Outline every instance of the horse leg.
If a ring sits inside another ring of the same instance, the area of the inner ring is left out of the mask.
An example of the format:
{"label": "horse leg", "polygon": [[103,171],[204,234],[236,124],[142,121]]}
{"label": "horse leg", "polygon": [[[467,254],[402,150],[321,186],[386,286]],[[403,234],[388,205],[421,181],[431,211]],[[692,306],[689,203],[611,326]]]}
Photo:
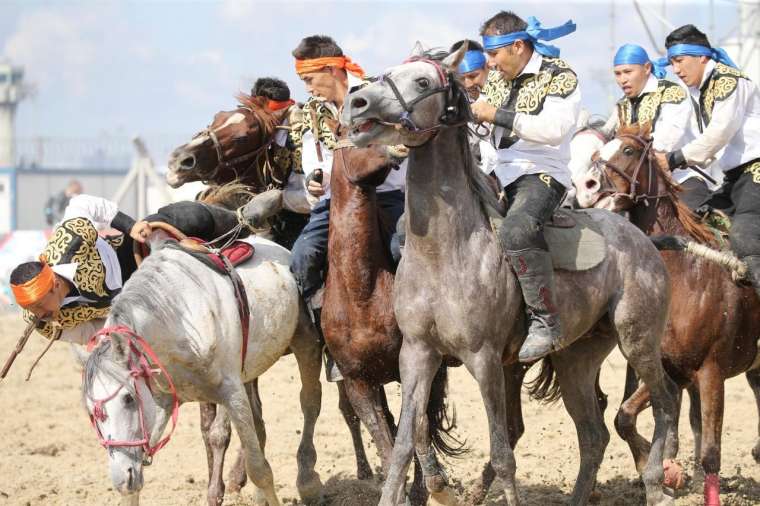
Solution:
{"label": "horse leg", "polygon": [[701,465],[705,474],[704,481],[704,506],[720,506],[719,492],[720,488],[719,477],[721,458],[721,437],[724,406],[724,379],[718,365],[714,363],[706,363],[697,373],[701,407],[702,430],[701,447]]}
{"label": "horse leg", "polygon": [[694,482],[700,481],[704,481],[704,474],[702,470],[701,461],[702,428],[701,403],[698,385],[694,383],[687,388],[690,400],[689,419],[694,442]]}
{"label": "horse leg", "polygon": [[207,492],[207,502],[209,506],[220,506],[223,502],[225,488],[223,476],[224,457],[230,442],[230,428],[229,421],[223,408],[211,403],[200,403],[201,429],[206,450],[209,474],[209,480]]}
{"label": "horse leg", "polygon": [[402,405],[397,434],[380,501],[378,506],[394,506],[404,503],[405,491],[405,481],[409,465],[414,454],[416,427],[427,423],[427,414],[426,409],[434,376],[441,363],[441,357],[432,349],[422,342],[414,342],[406,337],[402,343],[399,358],[400,376],[402,387]]}
{"label": "horse leg", "polygon": [[336,382],[339,395],[339,408],[352,437],[352,441],[356,458],[357,472],[357,479],[362,480],[370,479],[374,476],[365,452],[363,445],[360,423],[360,420],[355,411],[348,398],[343,380]]}
{"label": "horse leg", "polygon": [[745,376],[746,376],[748,382],[752,389],[755,399],[759,417],[758,422],[758,439],[752,451],[752,455],[756,462],[760,464],[760,367],[746,372]]}
{"label": "horse leg", "polygon": [[[258,378],[255,379],[245,385],[246,392],[251,403],[254,422],[258,440],[263,452],[264,452],[266,441],[266,432],[263,419],[263,408],[259,393],[258,382]],[[228,493],[239,493],[241,489],[245,486],[247,479],[245,467],[245,456],[242,447],[238,451],[236,460],[233,467],[228,475]],[[256,505],[266,505],[266,500],[262,491],[254,486],[253,497],[253,503]]]}
{"label": "horse leg", "polygon": [[636,425],[638,414],[648,407],[650,399],[649,394],[649,388],[645,385],[639,385],[638,387],[629,398],[624,399],[620,406],[614,421],[615,428],[618,434],[629,446],[637,470],[640,474],[644,472],[649,456],[650,450],[650,443],[637,432]]}
{"label": "horse leg", "polygon": [[237,431],[245,456],[247,473],[252,482],[263,492],[269,506],[279,506],[280,503],[275,491],[273,474],[271,468],[264,455],[259,443],[252,412],[251,404],[243,384],[233,385],[228,395],[220,397],[227,399],[226,407],[230,418]]}
{"label": "horse leg", "polygon": [[301,382],[301,388],[299,400],[303,417],[303,428],[301,440],[297,452],[298,473],[296,485],[302,500],[306,503],[313,503],[319,500],[322,489],[322,485],[319,475],[315,470],[317,454],[314,444],[314,433],[317,420],[320,413],[322,392],[320,380],[321,366],[321,350],[315,328],[303,304],[297,330],[290,347],[294,354],[298,365]]}
{"label": "horse leg", "polygon": [[[508,436],[510,447],[514,450],[525,429],[523,420],[521,398],[521,391],[524,377],[531,366],[517,362],[503,366],[503,373],[505,382],[506,394]],[[469,495],[472,504],[482,504],[496,476],[490,461],[485,465],[480,478],[475,484]]]}
{"label": "horse leg", "polygon": [[569,504],[587,504],[595,487],[597,474],[603,459],[605,450],[609,440],[609,433],[605,425],[596,389],[598,373],[602,363],[615,344],[614,340],[603,334],[595,334],[592,338],[579,341],[567,348],[550,356],[556,373],[562,394],[562,400],[576,427],[580,456],[580,467]]}

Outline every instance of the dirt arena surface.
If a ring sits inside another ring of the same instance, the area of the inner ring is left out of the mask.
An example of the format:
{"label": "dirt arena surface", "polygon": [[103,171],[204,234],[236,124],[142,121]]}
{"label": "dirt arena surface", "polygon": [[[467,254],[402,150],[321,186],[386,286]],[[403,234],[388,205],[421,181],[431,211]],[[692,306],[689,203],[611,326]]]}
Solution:
{"label": "dirt arena surface", "polygon": [[[119,496],[112,490],[104,450],[99,446],[81,403],[79,367],[67,344],[55,344],[27,384],[24,380],[28,367],[46,342],[35,334],[0,389],[0,504],[27,505],[119,504]],[[524,398],[526,432],[516,449],[518,485],[523,505],[566,504],[577,472],[578,453],[574,427],[561,402],[547,407]],[[178,428],[170,444],[157,455],[152,466],[146,469],[141,505],[204,505],[207,474],[205,454],[199,428],[199,413],[196,403],[181,407]],[[298,402],[298,377],[294,359],[286,357],[262,377],[261,390],[268,435],[266,453],[274,472],[280,498],[286,504],[297,504],[295,455],[302,423]],[[760,505],[760,466],[754,462],[750,451],[756,440],[758,419],[754,400],[743,375],[727,382],[722,455],[722,500],[724,505]],[[326,485],[324,504],[360,506],[377,504],[379,485],[354,481],[355,466],[350,437],[338,410],[336,387],[323,382],[323,403],[316,434],[318,456],[317,469]],[[614,432],[613,417],[622,395],[625,365],[618,351],[613,353],[602,369],[602,386],[610,398],[605,420],[612,435],[598,479],[601,505],[644,504],[644,495],[626,445]],[[462,367],[451,372],[450,397],[457,410],[460,436],[466,437],[472,452],[462,459],[446,461],[446,469],[463,495],[478,476],[487,457],[488,441],[485,416],[475,382]],[[0,316],[0,354],[3,361],[24,329],[19,316],[8,314]],[[691,476],[693,446],[685,404],[681,417],[681,450],[679,458]],[[693,484],[677,496],[676,505],[702,505],[701,483]],[[386,388],[395,414],[399,412],[400,386],[392,384]],[[247,486],[239,497],[226,497],[225,505],[252,504]],[[487,506],[504,505],[503,494],[495,488],[486,501]],[[651,434],[651,411],[641,414],[641,427]],[[380,462],[366,432],[365,443],[374,466]]]}

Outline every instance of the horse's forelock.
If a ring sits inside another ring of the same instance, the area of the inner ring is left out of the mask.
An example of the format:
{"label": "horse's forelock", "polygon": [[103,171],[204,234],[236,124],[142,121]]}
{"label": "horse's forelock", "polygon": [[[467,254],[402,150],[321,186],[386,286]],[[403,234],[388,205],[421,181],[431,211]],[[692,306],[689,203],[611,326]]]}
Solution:
{"label": "horse's forelock", "polygon": [[89,356],[84,364],[82,393],[83,397],[83,401],[87,406],[87,399],[95,400],[94,387],[94,383],[95,379],[98,374],[105,374],[116,382],[123,385],[130,393],[135,394],[132,382],[128,381],[129,377],[129,373],[124,365],[114,360],[113,353],[113,348],[111,340],[105,340],[96,347]]}

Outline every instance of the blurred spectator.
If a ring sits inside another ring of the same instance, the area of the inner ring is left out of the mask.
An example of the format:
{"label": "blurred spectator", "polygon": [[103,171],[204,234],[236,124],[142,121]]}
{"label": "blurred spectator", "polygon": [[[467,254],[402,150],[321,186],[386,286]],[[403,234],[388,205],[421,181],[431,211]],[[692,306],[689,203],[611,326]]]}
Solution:
{"label": "blurred spectator", "polygon": [[65,189],[51,196],[47,201],[45,205],[44,211],[47,224],[51,226],[60,221],[67,206],[71,198],[82,193],[82,186],[78,180],[71,180],[67,185]]}

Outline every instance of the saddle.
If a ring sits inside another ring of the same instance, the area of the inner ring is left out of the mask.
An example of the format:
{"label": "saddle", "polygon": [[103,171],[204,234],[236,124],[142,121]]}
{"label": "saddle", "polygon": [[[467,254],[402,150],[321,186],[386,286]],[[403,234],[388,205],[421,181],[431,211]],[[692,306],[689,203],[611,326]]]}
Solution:
{"label": "saddle", "polygon": [[[605,259],[607,243],[598,225],[586,210],[580,210],[558,209],[549,221],[545,224],[544,235],[552,257],[554,268],[571,271],[582,271],[590,269],[600,264]],[[498,236],[504,216],[496,209],[489,207],[489,216],[493,230]]]}

